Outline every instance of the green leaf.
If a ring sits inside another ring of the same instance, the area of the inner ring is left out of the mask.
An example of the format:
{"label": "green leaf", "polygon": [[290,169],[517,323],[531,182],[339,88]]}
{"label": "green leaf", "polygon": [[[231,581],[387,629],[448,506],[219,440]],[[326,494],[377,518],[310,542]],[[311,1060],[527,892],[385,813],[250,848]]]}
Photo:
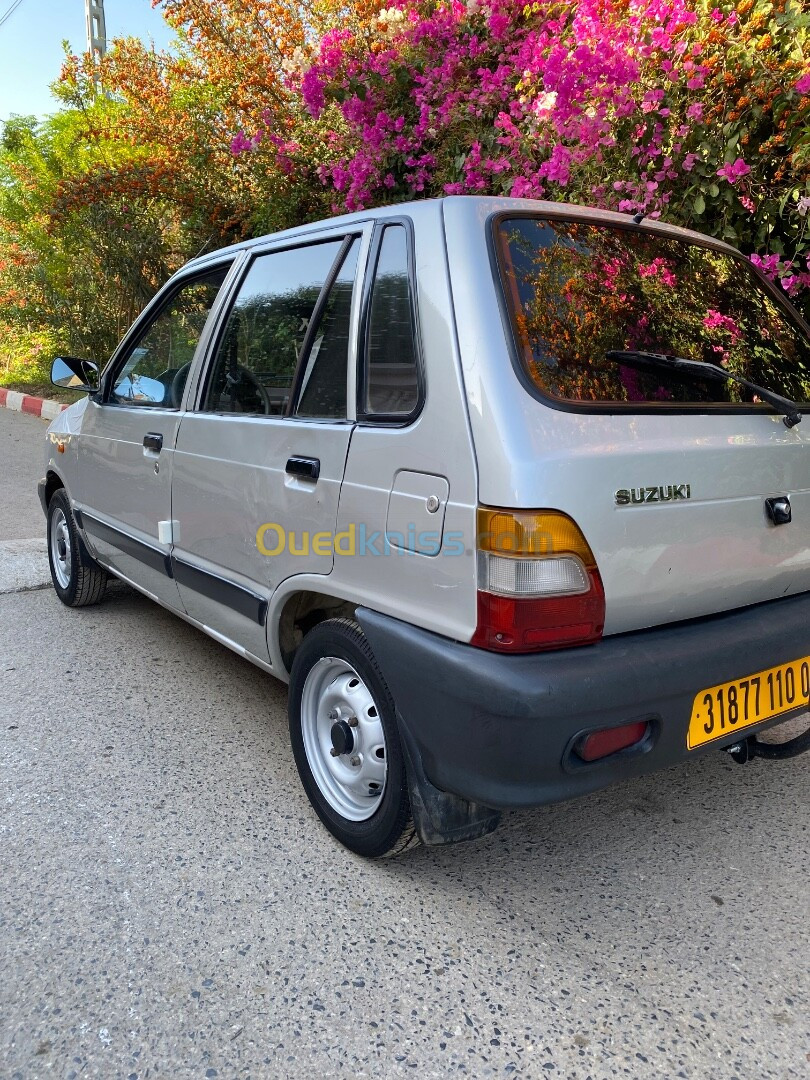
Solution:
{"label": "green leaf", "polygon": [[706,206],[703,194],[698,194],[694,200],[693,207],[695,214],[699,216],[705,212]]}

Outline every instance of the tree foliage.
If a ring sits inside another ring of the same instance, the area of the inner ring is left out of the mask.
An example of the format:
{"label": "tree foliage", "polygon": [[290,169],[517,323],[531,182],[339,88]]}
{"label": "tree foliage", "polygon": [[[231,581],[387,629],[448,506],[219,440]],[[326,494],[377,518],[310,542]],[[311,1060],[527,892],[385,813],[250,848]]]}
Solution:
{"label": "tree foliage", "polygon": [[390,8],[369,0],[154,0],[177,34],[173,50],[161,53],[134,39],[117,40],[104,59],[68,53],[56,89],[61,108],[46,121],[15,117],[0,136],[0,363],[58,348],[103,358],[159,284],[187,258],[226,243],[344,210],[446,193],[488,192],[582,202],[663,217],[722,237],[741,247],[805,309],[810,309],[810,61],[807,13],[799,0],[648,0],[400,0]]}

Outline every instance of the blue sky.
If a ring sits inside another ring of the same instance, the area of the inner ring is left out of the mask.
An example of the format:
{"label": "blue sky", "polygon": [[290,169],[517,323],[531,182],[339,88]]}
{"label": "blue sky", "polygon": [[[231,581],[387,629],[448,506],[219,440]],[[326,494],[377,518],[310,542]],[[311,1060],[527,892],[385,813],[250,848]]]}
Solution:
{"label": "blue sky", "polygon": [[[49,86],[58,76],[62,60],[62,40],[68,40],[74,53],[86,49],[84,0],[21,0],[20,4],[0,28],[0,123],[13,114],[41,116],[56,110],[57,106],[49,91]],[[166,47],[173,34],[158,12],[151,8],[150,0],[104,0],[108,40],[116,36],[135,35],[146,41],[153,40],[157,47]],[[12,5],[13,0],[0,0],[0,19]]]}

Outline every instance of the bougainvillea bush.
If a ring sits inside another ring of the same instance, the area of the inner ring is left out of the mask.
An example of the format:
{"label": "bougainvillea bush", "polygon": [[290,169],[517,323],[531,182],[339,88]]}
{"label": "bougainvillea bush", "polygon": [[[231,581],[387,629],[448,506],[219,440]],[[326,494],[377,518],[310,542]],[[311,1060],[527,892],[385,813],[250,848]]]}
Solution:
{"label": "bougainvillea bush", "polygon": [[442,3],[406,3],[385,9],[362,31],[335,29],[308,50],[299,50],[289,68],[287,86],[301,97],[312,117],[334,121],[328,159],[319,168],[320,179],[333,193],[334,209],[357,209],[381,202],[432,195],[488,193],[582,202],[674,221],[717,235],[747,250],[764,270],[805,306],[810,292],[810,57],[807,53],[809,15],[799,0],[742,0],[736,6],[684,0],[580,0],[576,3],[504,0],[453,0]]}

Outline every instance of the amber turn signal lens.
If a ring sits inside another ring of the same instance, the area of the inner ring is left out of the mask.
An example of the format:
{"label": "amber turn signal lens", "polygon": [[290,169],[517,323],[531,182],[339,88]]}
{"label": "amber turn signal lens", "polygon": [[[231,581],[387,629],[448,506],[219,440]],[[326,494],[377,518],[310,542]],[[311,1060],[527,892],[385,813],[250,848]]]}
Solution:
{"label": "amber turn signal lens", "polygon": [[592,551],[576,523],[564,513],[557,511],[536,511],[504,510],[482,507],[477,511],[478,550],[504,555],[544,557],[566,554],[577,556],[587,568],[595,567],[596,563]]}

